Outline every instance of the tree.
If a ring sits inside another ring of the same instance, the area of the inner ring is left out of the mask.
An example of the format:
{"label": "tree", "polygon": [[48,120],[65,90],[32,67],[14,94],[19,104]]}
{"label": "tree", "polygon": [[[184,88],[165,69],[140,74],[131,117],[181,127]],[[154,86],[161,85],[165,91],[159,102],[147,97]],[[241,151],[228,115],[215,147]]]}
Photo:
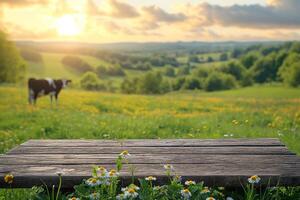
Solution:
{"label": "tree", "polygon": [[81,57],[73,56],[66,56],[61,59],[62,64],[63,64],[73,70],[79,73],[84,73],[89,71],[93,71],[93,67],[91,66],[80,58]]}
{"label": "tree", "polygon": [[226,74],[219,72],[212,72],[205,81],[204,88],[206,91],[210,91],[223,90],[234,88],[236,87],[236,82],[235,78],[231,75]]}
{"label": "tree", "polygon": [[277,66],[276,63],[276,53],[272,53],[265,57],[263,57],[258,60],[257,61],[251,69],[255,82],[262,83],[268,82],[271,81],[275,81],[277,77],[277,73],[280,66]]}
{"label": "tree", "polygon": [[237,81],[238,80],[242,80],[244,76],[245,71],[246,71],[244,67],[237,62],[232,62],[234,61],[227,63],[229,64],[224,65],[221,67],[221,71],[227,74],[229,74],[235,77]]}
{"label": "tree", "polygon": [[254,52],[250,52],[248,53],[241,58],[240,61],[243,66],[248,69],[252,67],[257,60],[258,58],[258,54]]}
{"label": "tree", "polygon": [[219,60],[222,61],[227,61],[228,59],[228,54],[226,53],[222,53],[220,56]]}
{"label": "tree", "polygon": [[207,61],[208,63],[213,62],[214,62],[214,59],[210,56],[208,56]]}
{"label": "tree", "polygon": [[233,59],[239,58],[242,54],[243,53],[241,49],[235,48],[237,49],[234,49],[231,53],[231,58],[235,58]]}
{"label": "tree", "polygon": [[148,72],[139,80],[138,91],[139,92],[145,94],[157,94],[161,93],[161,89],[160,87],[163,80],[161,73],[157,72]]}
{"label": "tree", "polygon": [[6,34],[0,31],[0,83],[8,82],[9,83],[14,83],[19,81],[24,80],[27,66],[21,57],[17,49],[13,43],[7,40]]}
{"label": "tree", "polygon": [[190,74],[190,66],[188,65],[183,67],[182,67],[178,69],[177,74],[178,76],[182,76]]}
{"label": "tree", "polygon": [[137,93],[137,88],[139,80],[140,79],[136,78],[131,79],[125,78],[121,84],[121,90],[123,93],[132,94]]}
{"label": "tree", "polygon": [[164,74],[167,76],[172,77],[173,77],[175,76],[175,72],[174,68],[169,66],[170,67],[166,67],[165,70]]}
{"label": "tree", "polygon": [[300,53],[300,42],[293,42],[292,46],[291,47],[290,51],[294,53]]}
{"label": "tree", "polygon": [[183,85],[183,88],[186,89],[191,90],[200,89],[202,88],[202,84],[200,79],[196,77],[190,77],[186,79]]}
{"label": "tree", "polygon": [[186,78],[184,77],[180,77],[176,79],[173,83],[173,89],[176,90],[180,90],[183,86],[186,80]]}
{"label": "tree", "polygon": [[198,56],[196,55],[190,55],[188,58],[188,62],[193,63],[199,63],[200,62]]}
{"label": "tree", "polygon": [[198,68],[196,72],[197,73],[195,73],[198,78],[207,78],[211,72],[212,70],[208,68],[200,67],[202,68]]}
{"label": "tree", "polygon": [[287,72],[283,74],[283,78],[284,82],[290,86],[295,87],[300,86],[300,61],[294,63],[289,67],[289,71],[287,71]]}
{"label": "tree", "polygon": [[296,53],[291,53],[285,60],[283,64],[280,68],[278,72],[278,74],[285,83],[291,86],[295,86],[294,87],[299,85],[298,82],[298,73],[300,61],[300,54]]}
{"label": "tree", "polygon": [[105,84],[101,84],[98,78],[96,73],[92,72],[86,72],[82,77],[80,81],[80,84],[83,89],[90,90],[104,90],[107,88],[103,85]]}

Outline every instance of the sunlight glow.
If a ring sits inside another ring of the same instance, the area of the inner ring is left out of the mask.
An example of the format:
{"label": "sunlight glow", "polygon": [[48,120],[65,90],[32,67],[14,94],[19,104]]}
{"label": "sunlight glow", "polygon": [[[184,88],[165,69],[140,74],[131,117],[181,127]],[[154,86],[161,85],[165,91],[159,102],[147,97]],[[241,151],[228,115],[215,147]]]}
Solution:
{"label": "sunlight glow", "polygon": [[77,17],[73,15],[65,15],[56,20],[56,28],[60,36],[73,36],[78,35],[82,32],[83,26],[82,20]]}

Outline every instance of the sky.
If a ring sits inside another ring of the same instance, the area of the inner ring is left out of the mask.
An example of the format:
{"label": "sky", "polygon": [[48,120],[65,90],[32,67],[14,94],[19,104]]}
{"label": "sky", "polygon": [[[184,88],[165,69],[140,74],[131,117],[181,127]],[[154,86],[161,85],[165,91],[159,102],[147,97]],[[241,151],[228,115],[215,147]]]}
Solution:
{"label": "sky", "polygon": [[237,41],[300,40],[300,0],[0,0],[0,29],[5,31],[12,40],[61,41],[71,41],[104,43],[119,42],[162,42],[185,41]]}

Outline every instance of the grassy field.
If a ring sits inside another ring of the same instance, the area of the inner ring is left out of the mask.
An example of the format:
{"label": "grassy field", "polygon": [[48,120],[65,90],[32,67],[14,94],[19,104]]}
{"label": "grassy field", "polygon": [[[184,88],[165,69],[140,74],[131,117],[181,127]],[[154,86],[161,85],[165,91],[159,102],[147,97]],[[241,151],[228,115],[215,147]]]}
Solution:
{"label": "grassy field", "polygon": [[249,138],[276,137],[281,139],[291,150],[300,154],[300,135],[299,131],[300,119],[300,90],[272,86],[256,87],[220,92],[209,93],[199,92],[186,92],[174,93],[161,96],[143,96],[90,92],[75,90],[65,90],[61,93],[59,105],[51,107],[48,97],[40,98],[36,107],[31,106],[27,104],[27,89],[7,86],[0,86],[0,154],[29,139],[36,138],[54,138],[58,139],[73,138],[119,139],[124,138],[240,138],[245,137]]}
{"label": "grassy field", "polygon": [[[73,72],[63,65],[61,61],[65,55],[66,57],[67,55],[68,54],[50,53],[41,53],[41,54],[43,58],[43,62],[41,63],[28,62],[28,77],[45,77],[60,78],[64,77],[66,78],[77,79],[82,75]],[[110,64],[91,56],[76,55],[74,55],[79,57],[93,67],[98,67],[96,66],[102,65],[109,66]]]}

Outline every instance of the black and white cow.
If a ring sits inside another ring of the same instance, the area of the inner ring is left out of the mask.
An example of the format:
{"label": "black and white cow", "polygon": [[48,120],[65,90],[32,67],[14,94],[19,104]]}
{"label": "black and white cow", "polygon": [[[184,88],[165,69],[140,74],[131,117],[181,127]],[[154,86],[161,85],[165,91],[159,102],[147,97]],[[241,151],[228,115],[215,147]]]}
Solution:
{"label": "black and white cow", "polygon": [[37,98],[42,96],[49,95],[50,95],[51,105],[52,103],[53,98],[54,96],[57,104],[57,102],[58,96],[61,90],[66,87],[70,82],[71,84],[71,80],[64,80],[66,79],[58,80],[54,80],[49,78],[43,79],[37,79],[31,78],[28,80],[29,98],[29,103],[32,104],[36,104]]}

